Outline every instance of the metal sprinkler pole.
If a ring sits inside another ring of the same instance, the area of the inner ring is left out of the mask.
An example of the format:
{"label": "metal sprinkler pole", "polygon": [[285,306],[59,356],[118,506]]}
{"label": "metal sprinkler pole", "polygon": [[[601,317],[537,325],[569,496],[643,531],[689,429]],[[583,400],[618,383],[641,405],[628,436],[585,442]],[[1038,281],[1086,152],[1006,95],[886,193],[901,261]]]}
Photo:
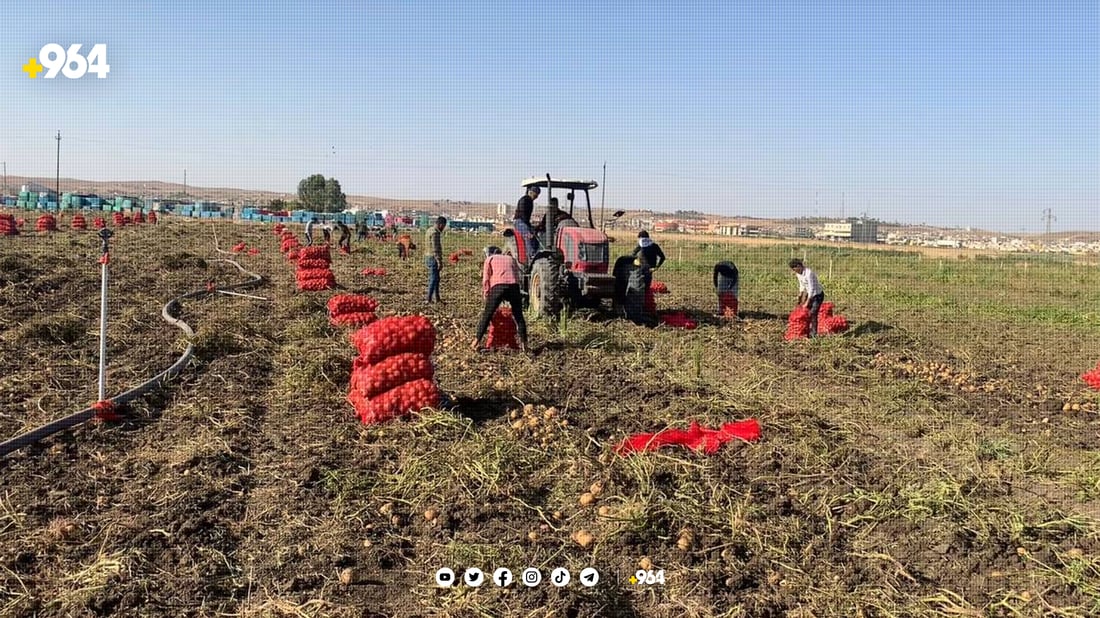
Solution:
{"label": "metal sprinkler pole", "polygon": [[107,300],[108,278],[109,248],[109,239],[113,234],[109,228],[105,228],[99,231],[102,253],[100,260],[101,268],[101,299],[99,365],[98,388],[98,401],[105,401],[106,397],[106,346],[107,324]]}

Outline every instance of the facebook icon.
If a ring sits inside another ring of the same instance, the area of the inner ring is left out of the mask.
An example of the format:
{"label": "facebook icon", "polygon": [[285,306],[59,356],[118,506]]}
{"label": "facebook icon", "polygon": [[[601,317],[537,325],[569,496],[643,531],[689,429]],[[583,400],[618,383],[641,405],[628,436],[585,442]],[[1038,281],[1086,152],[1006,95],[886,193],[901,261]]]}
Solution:
{"label": "facebook icon", "polygon": [[504,588],[510,586],[513,581],[513,576],[510,570],[506,568],[498,568],[493,575],[493,582],[499,587]]}

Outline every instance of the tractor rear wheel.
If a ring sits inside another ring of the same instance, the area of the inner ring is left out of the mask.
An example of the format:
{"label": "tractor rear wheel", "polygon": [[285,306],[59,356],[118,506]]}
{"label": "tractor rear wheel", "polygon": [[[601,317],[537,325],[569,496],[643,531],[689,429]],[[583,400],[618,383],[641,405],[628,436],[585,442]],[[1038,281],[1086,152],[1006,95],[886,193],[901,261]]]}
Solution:
{"label": "tractor rear wheel", "polygon": [[567,282],[562,272],[562,265],[550,259],[539,259],[532,266],[529,283],[529,306],[536,316],[544,316],[557,317],[563,309],[567,293]]}

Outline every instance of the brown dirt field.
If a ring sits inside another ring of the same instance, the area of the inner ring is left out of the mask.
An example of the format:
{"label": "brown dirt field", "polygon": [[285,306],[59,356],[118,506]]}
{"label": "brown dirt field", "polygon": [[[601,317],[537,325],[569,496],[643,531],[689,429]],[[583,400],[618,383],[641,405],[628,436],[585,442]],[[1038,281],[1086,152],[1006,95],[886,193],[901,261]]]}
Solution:
{"label": "brown dirt field", "polygon": [[[663,309],[684,309],[701,322],[698,330],[648,329],[601,317],[530,321],[535,355],[473,353],[468,347],[480,305],[478,259],[443,266],[443,306],[424,307],[422,258],[399,262],[388,244],[365,242],[349,256],[334,255],[333,269],[344,288],[379,299],[383,315],[423,313],[437,326],[436,378],[454,405],[373,428],[357,423],[345,398],[354,351],[346,330],[329,326],[324,307],[330,293],[301,293],[269,227],[167,220],[161,225],[121,229],[114,241],[110,380],[114,391],[166,367],[184,347],[178,331],[158,318],[165,300],[213,281],[224,285],[242,280],[214,249],[213,228],[225,248],[243,240],[263,253],[238,259],[270,280],[254,293],[270,301],[223,297],[185,301],[182,316],[196,331],[196,358],[177,383],[135,405],[122,424],[93,424],[51,438],[0,461],[0,614],[16,616],[910,616],[1088,616],[1100,611],[1099,400],[1080,386],[1076,361],[1096,356],[1100,334],[1091,321],[1046,323],[1009,314],[940,321],[883,295],[857,278],[829,281],[855,324],[845,336],[790,343],[781,340],[792,287],[777,250],[746,244],[743,319],[726,323],[710,316],[709,255],[660,273],[673,292],[658,301]],[[0,426],[3,437],[78,408],[94,397],[98,279],[93,235],[64,232],[0,239]],[[710,457],[674,449],[624,459],[611,453],[613,445],[630,433],[747,418],[758,418],[765,436],[758,444],[731,443]],[[437,589],[432,574],[441,567],[539,569],[599,567],[601,587]],[[643,561],[665,571],[664,586],[639,586],[627,581]],[[485,237],[453,235],[446,249],[480,249]],[[1094,275],[1066,269],[1067,280],[1091,290]],[[364,266],[382,266],[392,273],[381,280],[357,275]],[[516,429],[526,403],[543,420]],[[601,486],[592,506],[577,501],[595,482]],[[587,548],[570,539],[581,529],[595,538]],[[568,424],[551,424],[543,413],[551,405]]]}

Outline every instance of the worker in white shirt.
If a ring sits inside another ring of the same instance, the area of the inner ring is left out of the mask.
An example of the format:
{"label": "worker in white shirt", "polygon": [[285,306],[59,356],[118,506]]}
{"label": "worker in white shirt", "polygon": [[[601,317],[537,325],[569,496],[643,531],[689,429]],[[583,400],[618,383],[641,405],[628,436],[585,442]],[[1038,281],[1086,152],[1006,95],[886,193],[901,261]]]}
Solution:
{"label": "worker in white shirt", "polygon": [[815,272],[805,266],[802,260],[796,258],[789,261],[789,266],[795,274],[799,284],[799,291],[798,304],[806,308],[810,313],[809,332],[809,337],[815,337],[818,330],[818,314],[824,299],[824,290]]}

